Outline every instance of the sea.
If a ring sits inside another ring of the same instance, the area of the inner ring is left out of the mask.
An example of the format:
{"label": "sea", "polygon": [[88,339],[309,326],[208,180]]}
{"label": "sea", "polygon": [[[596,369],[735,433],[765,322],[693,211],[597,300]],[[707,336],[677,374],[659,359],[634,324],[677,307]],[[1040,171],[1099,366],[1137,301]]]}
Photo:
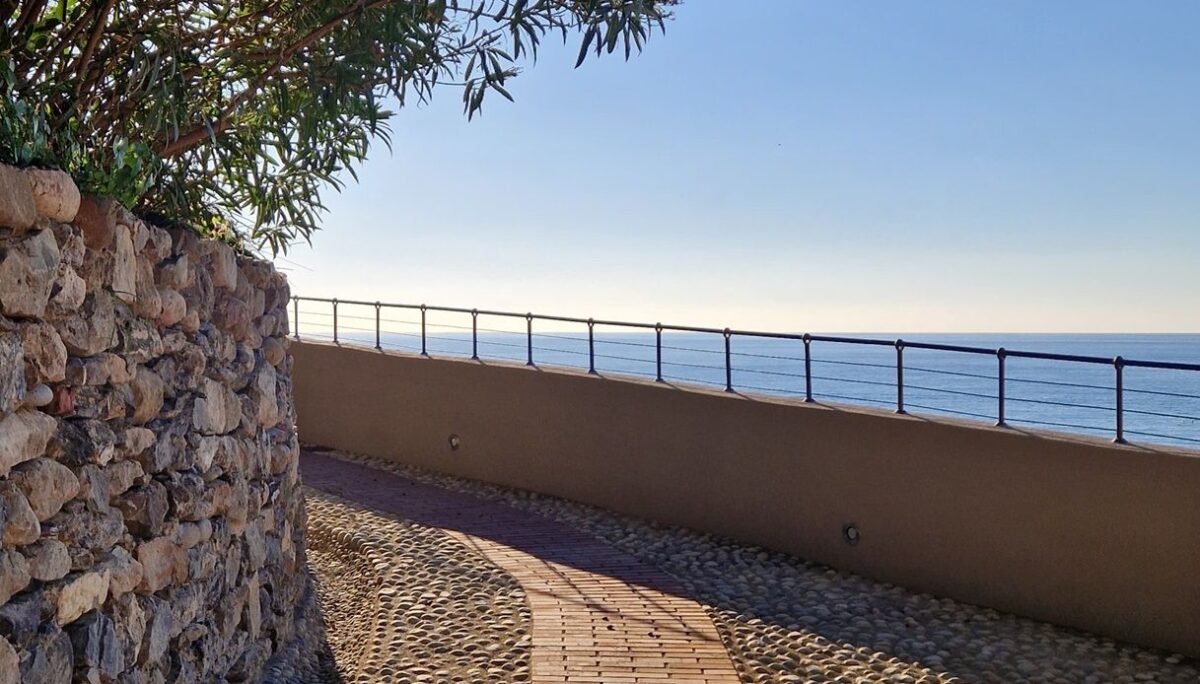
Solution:
{"label": "sea", "polygon": [[[1005,364],[1005,421],[1012,426],[1113,438],[1116,426],[1114,365],[1007,357]],[[996,356],[907,348],[903,351],[904,409],[910,414],[950,417],[995,425],[998,415],[998,362]],[[1124,334],[822,333],[829,336],[926,342],[938,344],[1086,356],[1200,364],[1200,334]],[[1124,435],[1130,443],[1200,449],[1200,372],[1126,367],[1123,372]],[[810,349],[812,395],[815,401],[895,410],[898,406],[896,348],[813,340]],[[805,394],[804,344],[799,340],[734,336],[730,340],[729,381],[736,392],[803,399]],[[661,373],[665,382],[726,389],[725,340],[721,334],[663,331]],[[595,370],[602,375],[657,378],[656,332],[627,332],[597,325],[594,332]],[[577,330],[535,321],[532,358],[538,366],[589,369],[587,329]],[[480,358],[527,363],[529,351],[524,319],[487,320],[479,316],[476,350]],[[426,324],[425,351],[431,356],[470,358],[473,352],[469,315],[465,321],[431,315]],[[389,351],[421,353],[419,312],[386,310],[381,320],[380,346]],[[341,343],[375,346],[374,312],[338,312],[338,338]],[[325,310],[300,311],[298,330],[302,339],[332,340],[332,316]]]}

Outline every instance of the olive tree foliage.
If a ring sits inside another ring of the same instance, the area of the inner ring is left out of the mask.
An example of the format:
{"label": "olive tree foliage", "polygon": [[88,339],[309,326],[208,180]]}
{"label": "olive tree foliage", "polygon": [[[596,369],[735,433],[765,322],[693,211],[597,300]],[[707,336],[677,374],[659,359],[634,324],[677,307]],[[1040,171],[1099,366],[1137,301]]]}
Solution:
{"label": "olive tree foliage", "polygon": [[143,214],[152,212],[228,240],[280,252],[318,228],[322,190],[341,187],[343,172],[352,175],[374,141],[389,144],[387,103],[427,102],[438,89],[461,89],[464,114],[477,116],[490,94],[510,99],[509,81],[535,59],[543,39],[579,40],[578,65],[589,55],[617,52],[627,58],[664,27],[675,0],[0,0],[0,16],[6,17],[0,40],[0,161],[24,165],[50,165],[67,169],[87,191],[114,196]]}

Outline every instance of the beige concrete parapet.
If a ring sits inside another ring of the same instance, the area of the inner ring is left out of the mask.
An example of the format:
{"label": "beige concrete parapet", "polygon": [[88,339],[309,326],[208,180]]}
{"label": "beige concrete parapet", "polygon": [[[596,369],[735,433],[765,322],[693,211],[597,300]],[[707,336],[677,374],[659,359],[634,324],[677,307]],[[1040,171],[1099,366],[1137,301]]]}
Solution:
{"label": "beige concrete parapet", "polygon": [[[301,438],[310,443],[387,458],[452,474],[557,495],[625,513],[731,536],[903,586],[1191,655],[1200,653],[1200,454],[1115,445],[1096,440],[856,409],[815,405],[590,376],[582,373],[466,361],[431,359],[311,343],[293,344],[295,391]],[[847,525],[859,534],[854,545],[846,540]]]}

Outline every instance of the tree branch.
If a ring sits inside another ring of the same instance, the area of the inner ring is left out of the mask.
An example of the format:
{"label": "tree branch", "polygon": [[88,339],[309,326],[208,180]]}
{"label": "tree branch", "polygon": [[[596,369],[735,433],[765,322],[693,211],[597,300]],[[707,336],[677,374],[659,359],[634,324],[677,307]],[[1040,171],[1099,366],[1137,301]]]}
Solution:
{"label": "tree branch", "polygon": [[116,0],[108,0],[95,21],[93,30],[87,43],[77,62],[75,77],[76,75],[77,82],[74,93],[77,99],[83,87],[82,77],[102,37],[110,15],[116,3]]}
{"label": "tree branch", "polygon": [[370,11],[391,4],[398,0],[375,0],[367,3],[360,0],[339,15],[329,20],[280,52],[278,56],[271,66],[242,91],[232,97],[230,101],[216,121],[204,126],[199,126],[183,134],[172,142],[159,148],[156,153],[165,158],[173,157],[215,135],[222,133],[227,130],[232,123],[231,118],[242,104],[258,93],[270,78],[298,53],[336,30],[347,20],[363,12]]}

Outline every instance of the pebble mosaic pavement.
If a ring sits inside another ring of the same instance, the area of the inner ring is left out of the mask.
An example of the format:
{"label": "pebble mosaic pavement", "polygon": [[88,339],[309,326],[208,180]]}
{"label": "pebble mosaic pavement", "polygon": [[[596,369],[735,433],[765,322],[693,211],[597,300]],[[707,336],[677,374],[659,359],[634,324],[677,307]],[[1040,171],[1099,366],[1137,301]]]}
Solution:
{"label": "pebble mosaic pavement", "polygon": [[[463,562],[461,550],[485,561],[518,586],[496,594],[508,602],[521,598],[529,611],[531,637],[506,640],[508,667],[486,681],[625,683],[644,682],[800,682],[952,684],[961,683],[1134,684],[1138,682],[1200,683],[1198,661],[949,600],[911,592],[767,550],[708,535],[630,518],[560,499],[441,475],[365,457],[305,448],[301,462],[304,483],[316,497],[355,505],[403,522],[408,535],[438,532],[460,549],[440,566]],[[386,681],[485,681],[446,670],[413,672],[392,668]],[[385,681],[375,675],[347,676],[346,681]],[[310,516],[337,512],[310,507]],[[456,634],[470,633],[470,625],[462,625]]]}

